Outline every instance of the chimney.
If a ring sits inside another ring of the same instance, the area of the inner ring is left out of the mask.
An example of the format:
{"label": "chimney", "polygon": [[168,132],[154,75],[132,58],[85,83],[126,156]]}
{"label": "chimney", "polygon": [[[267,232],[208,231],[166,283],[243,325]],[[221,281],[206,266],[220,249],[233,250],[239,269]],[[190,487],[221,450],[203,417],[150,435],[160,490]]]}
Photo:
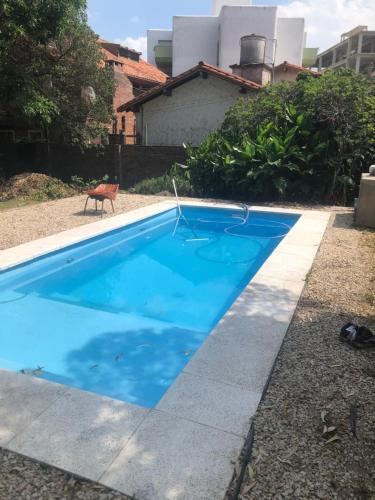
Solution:
{"label": "chimney", "polygon": [[272,81],[272,68],[265,63],[266,37],[253,34],[252,35],[241,37],[241,47],[240,64],[235,64],[231,66],[233,74],[254,82],[260,85],[266,85]]}

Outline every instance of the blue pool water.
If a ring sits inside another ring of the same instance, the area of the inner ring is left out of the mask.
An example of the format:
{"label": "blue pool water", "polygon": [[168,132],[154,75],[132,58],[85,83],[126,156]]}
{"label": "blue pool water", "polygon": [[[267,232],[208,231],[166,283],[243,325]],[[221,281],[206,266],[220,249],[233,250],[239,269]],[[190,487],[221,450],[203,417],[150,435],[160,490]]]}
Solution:
{"label": "blue pool water", "polygon": [[251,211],[247,220],[245,211],[211,208],[183,207],[183,217],[174,209],[0,273],[0,368],[23,371],[51,380],[146,407],[153,407],[171,384],[245,286],[298,219],[298,215]]}

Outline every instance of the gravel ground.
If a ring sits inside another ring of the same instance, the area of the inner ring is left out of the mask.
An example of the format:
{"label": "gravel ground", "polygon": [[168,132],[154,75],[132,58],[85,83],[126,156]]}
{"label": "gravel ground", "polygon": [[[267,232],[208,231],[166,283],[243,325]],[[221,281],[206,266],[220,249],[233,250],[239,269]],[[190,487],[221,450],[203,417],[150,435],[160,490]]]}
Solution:
{"label": "gravel ground", "polygon": [[33,499],[44,500],[132,500],[131,498],[118,492],[114,491],[92,482],[76,478],[55,468],[41,464],[9,451],[0,449],[0,500],[29,500]]}
{"label": "gravel ground", "polygon": [[[74,227],[101,220],[101,213],[94,210],[95,204],[93,200],[89,200],[87,215],[83,214],[86,196],[78,196],[51,201],[14,209],[0,211],[0,250],[43,237]],[[103,214],[103,218],[111,216],[165,200],[166,197],[136,195],[120,193],[115,203],[116,214],[112,214],[109,202],[105,202],[104,208],[108,211]]]}
{"label": "gravel ground", "polygon": [[[352,321],[367,325],[375,330],[374,304],[375,274],[375,232],[352,228],[353,213],[345,209],[334,209],[334,213],[278,358],[267,393],[254,419],[255,436],[252,457],[242,485],[242,499],[253,499],[375,499],[375,430],[375,352],[355,351],[338,341],[338,332],[344,323]],[[127,496],[114,492],[89,481],[79,480],[54,468],[43,465],[0,448],[0,499],[69,499],[127,500]],[[0,249],[9,247],[99,219],[99,214],[81,215],[85,198],[81,196],[0,212]],[[161,197],[120,194],[117,204],[118,213],[166,199]],[[357,439],[353,438],[350,429],[350,412],[354,405],[357,409]],[[323,417],[328,427],[337,427],[333,432],[323,434]],[[339,439],[328,443],[328,439],[335,436]]]}
{"label": "gravel ground", "polygon": [[[375,334],[375,231],[354,229],[352,211],[339,210],[331,217],[330,226],[326,233],[275,366],[269,387],[253,421],[254,431],[253,454],[242,485],[241,499],[375,499],[375,350],[358,351],[339,341],[338,334],[343,324],[350,321],[370,327]],[[357,413],[357,439],[351,434],[353,407]],[[325,425],[333,431],[323,433]]]}

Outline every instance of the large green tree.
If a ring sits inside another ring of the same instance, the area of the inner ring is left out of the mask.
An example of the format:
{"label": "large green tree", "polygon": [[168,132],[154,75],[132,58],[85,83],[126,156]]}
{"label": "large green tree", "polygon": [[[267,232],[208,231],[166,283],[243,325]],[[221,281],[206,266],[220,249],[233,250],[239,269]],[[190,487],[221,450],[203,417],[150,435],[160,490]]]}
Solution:
{"label": "large green tree", "polygon": [[112,70],[104,66],[96,36],[87,24],[85,0],[1,0],[0,8],[0,110],[10,118],[17,120],[24,120],[43,127],[50,140],[83,144],[104,132],[106,124],[111,120],[113,112],[112,106],[115,84]]}

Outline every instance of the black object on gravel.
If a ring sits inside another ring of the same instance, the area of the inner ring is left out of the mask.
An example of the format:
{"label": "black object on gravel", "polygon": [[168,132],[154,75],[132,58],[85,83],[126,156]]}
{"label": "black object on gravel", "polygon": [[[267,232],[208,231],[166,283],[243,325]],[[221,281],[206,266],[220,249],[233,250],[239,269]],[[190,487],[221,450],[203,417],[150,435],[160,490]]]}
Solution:
{"label": "black object on gravel", "polygon": [[348,323],[342,327],[340,334],[340,340],[346,342],[353,347],[360,349],[363,348],[375,348],[375,335],[371,331],[371,330],[364,326],[359,326],[352,323]]}

